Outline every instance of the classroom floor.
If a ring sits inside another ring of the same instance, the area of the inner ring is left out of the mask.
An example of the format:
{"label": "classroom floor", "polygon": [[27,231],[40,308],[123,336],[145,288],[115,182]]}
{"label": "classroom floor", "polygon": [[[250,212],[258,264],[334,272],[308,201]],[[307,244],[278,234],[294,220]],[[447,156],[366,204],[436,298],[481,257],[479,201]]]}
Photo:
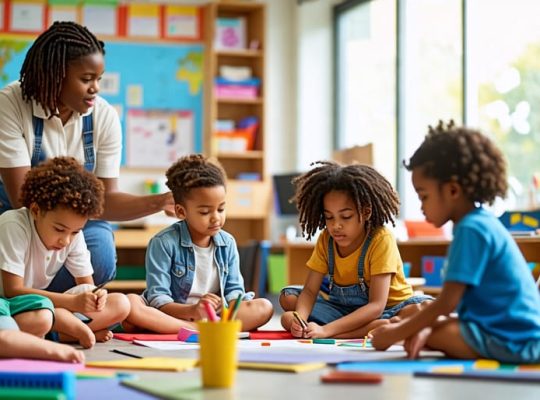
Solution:
{"label": "classroom floor", "polygon": [[[325,400],[336,399],[365,398],[370,400],[385,399],[424,399],[435,400],[458,399],[462,400],[471,399],[538,399],[539,385],[532,383],[511,383],[488,381],[453,379],[420,378],[407,374],[385,374],[382,383],[373,385],[363,384],[322,384],[319,377],[332,368],[327,368],[309,372],[296,373],[238,370],[236,385],[231,390],[217,389],[200,389],[200,370],[196,368],[190,371],[178,373],[166,372],[133,372],[138,376],[158,380],[167,378],[179,382],[184,382],[195,390],[186,391],[185,398],[182,393],[179,398],[205,400],[222,399],[230,400],[235,399],[296,399]],[[125,341],[114,339],[107,343],[100,343],[90,350],[85,350],[87,361],[102,360],[125,359],[125,356],[110,352],[113,348],[141,356],[155,356],[197,358],[197,350],[171,351],[162,351],[131,344]],[[277,315],[263,328],[268,329],[280,329],[279,319]]]}

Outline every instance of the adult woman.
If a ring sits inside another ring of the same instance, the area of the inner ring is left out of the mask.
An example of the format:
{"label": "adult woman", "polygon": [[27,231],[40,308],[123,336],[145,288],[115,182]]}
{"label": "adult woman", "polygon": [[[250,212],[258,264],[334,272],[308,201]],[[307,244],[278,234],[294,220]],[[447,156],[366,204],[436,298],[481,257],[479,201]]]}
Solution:
{"label": "adult woman", "polygon": [[[148,196],[136,196],[120,192],[118,186],[121,152],[121,128],[117,113],[105,100],[98,96],[100,79],[104,71],[104,43],[100,41],[86,28],[73,22],[56,22],[37,38],[27,53],[22,67],[19,81],[10,84],[0,91],[0,175],[2,179],[0,187],[0,212],[21,206],[19,195],[26,171],[46,158],[61,156],[72,156],[84,164],[86,169],[93,172],[105,184],[105,209],[100,220],[89,221],[83,231],[91,254],[94,271],[94,283],[99,284],[114,278],[116,261],[114,241],[110,225],[103,220],[130,220],[164,210],[173,211],[174,203],[170,193]],[[50,284],[48,290],[62,291],[74,285],[73,277],[64,268]]]}

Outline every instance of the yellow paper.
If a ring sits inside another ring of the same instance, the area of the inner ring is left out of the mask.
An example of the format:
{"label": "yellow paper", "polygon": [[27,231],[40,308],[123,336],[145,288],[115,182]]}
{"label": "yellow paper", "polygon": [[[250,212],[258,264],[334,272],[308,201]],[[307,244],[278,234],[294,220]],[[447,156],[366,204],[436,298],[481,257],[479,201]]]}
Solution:
{"label": "yellow paper", "polygon": [[117,360],[103,361],[97,361],[87,362],[86,366],[91,367],[125,369],[154,370],[167,371],[183,371],[194,368],[198,360],[195,359],[169,358],[167,357],[147,357],[149,358]]}
{"label": "yellow paper", "polygon": [[130,17],[143,17],[147,18],[152,17],[156,18],[159,17],[159,6],[156,4],[129,4],[129,13]]}
{"label": "yellow paper", "polygon": [[325,363],[308,363],[290,364],[268,363],[244,362],[239,362],[238,367],[242,369],[248,369],[261,370],[272,371],[293,372],[297,373],[311,371],[324,368],[328,365]]}
{"label": "yellow paper", "polygon": [[474,369],[491,370],[495,370],[499,368],[500,367],[500,363],[499,362],[495,360],[483,359],[478,359],[474,364]]}

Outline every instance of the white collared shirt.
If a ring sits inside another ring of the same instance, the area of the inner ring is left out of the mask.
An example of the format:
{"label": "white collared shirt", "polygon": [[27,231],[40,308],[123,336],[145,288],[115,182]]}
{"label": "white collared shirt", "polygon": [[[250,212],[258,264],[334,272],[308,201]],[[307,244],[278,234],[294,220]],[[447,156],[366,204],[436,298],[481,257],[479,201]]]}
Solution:
{"label": "white collared shirt", "polygon": [[[85,277],[93,274],[93,269],[91,265],[90,254],[87,248],[82,231],[75,236],[68,246],[58,251],[47,249],[41,240],[35,228],[34,220],[29,209],[23,208],[7,211],[0,216],[0,270],[12,273],[23,278],[25,287],[44,289],[49,285],[57,273],[64,264],[70,273],[75,277]],[[0,296],[4,295],[2,278],[0,273]]]}
{"label": "white collared shirt", "polygon": [[[63,127],[60,117],[49,118],[44,109],[34,101],[25,102],[22,97],[22,92],[19,81],[10,84],[0,91],[0,168],[9,168],[30,166],[34,143],[34,131],[32,119],[34,115],[44,120],[42,150],[48,158],[59,156],[72,156],[84,165],[85,160],[84,156],[82,130],[82,115],[75,112]],[[85,115],[93,112],[93,144],[96,157],[94,170],[95,176],[103,178],[118,178],[121,159],[122,133],[119,118],[114,108],[102,98],[97,96],[93,107]]]}

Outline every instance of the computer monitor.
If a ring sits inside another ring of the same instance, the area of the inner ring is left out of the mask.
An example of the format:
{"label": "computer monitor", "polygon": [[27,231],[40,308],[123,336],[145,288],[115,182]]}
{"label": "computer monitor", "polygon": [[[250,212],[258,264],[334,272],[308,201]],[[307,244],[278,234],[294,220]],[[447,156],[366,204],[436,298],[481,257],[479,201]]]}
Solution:
{"label": "computer monitor", "polygon": [[275,207],[277,214],[281,216],[295,216],[299,214],[295,203],[290,203],[289,201],[293,196],[295,192],[295,188],[291,181],[300,174],[298,173],[291,173],[287,174],[281,174],[273,176]]}

